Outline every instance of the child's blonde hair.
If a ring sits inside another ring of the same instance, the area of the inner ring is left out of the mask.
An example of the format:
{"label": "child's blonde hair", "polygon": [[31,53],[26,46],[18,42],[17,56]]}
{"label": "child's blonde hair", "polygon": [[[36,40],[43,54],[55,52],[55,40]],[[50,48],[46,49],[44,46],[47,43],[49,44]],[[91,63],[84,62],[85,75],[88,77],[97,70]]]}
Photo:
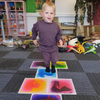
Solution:
{"label": "child's blonde hair", "polygon": [[56,8],[54,3],[50,1],[46,2],[42,5],[42,12],[43,10],[46,6],[49,6],[53,8],[54,10],[54,12],[56,12]]}

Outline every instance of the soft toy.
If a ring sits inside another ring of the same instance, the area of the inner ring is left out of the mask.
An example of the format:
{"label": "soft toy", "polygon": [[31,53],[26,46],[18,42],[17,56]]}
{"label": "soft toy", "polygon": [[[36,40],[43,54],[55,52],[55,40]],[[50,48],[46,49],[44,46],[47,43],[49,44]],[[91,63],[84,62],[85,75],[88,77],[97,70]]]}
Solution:
{"label": "soft toy", "polygon": [[75,45],[78,46],[77,50],[79,53],[80,54],[85,52],[85,49],[83,45],[85,45],[83,44],[87,42],[86,41],[82,43],[82,46],[78,40],[78,43]]}
{"label": "soft toy", "polygon": [[68,45],[75,46],[77,43],[78,39],[76,38],[69,40]]}

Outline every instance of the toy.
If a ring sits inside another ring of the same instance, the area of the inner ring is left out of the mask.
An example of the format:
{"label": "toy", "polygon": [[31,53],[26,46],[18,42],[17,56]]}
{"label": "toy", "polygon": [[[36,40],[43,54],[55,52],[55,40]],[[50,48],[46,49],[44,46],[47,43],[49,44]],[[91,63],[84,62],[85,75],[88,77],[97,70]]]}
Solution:
{"label": "toy", "polygon": [[32,31],[29,31],[29,37],[32,37]]}
{"label": "toy", "polygon": [[96,40],[92,42],[93,46],[95,46],[97,49],[98,45],[99,43],[100,45],[100,40]]}
{"label": "toy", "polygon": [[2,45],[5,46],[9,47],[13,47],[13,38],[9,40],[3,40]]}
{"label": "toy", "polygon": [[13,30],[13,34],[17,34],[17,31],[15,30]]}
{"label": "toy", "polygon": [[10,10],[15,10],[14,2],[9,2]]}
{"label": "toy", "polygon": [[91,43],[96,43],[96,44],[100,43],[100,40],[96,40]]}
{"label": "toy", "polygon": [[17,10],[23,10],[23,7],[21,2],[18,2],[17,5]]}
{"label": "toy", "polygon": [[3,38],[0,38],[0,42],[3,41]]}
{"label": "toy", "polygon": [[19,44],[17,44],[17,48],[21,47],[22,49],[26,49],[27,47],[31,48],[31,44],[33,44],[33,40],[25,40],[23,43]]}
{"label": "toy", "polygon": [[77,36],[78,40],[80,43],[84,42],[85,37],[83,36]]}
{"label": "toy", "polygon": [[79,40],[76,38],[69,40],[68,44],[72,46],[74,46],[78,43],[75,43]]}
{"label": "toy", "polygon": [[14,20],[13,27],[16,28],[17,26],[17,25],[15,21]]}
{"label": "toy", "polygon": [[19,19],[23,19],[23,16],[21,15],[18,16]]}
{"label": "toy", "polygon": [[75,51],[80,54],[80,52],[74,48],[71,47],[70,49]]}
{"label": "toy", "polygon": [[24,27],[24,24],[19,24],[19,27]]}
{"label": "toy", "polygon": [[79,55],[80,54],[85,52],[85,48],[83,46],[84,43],[87,43],[85,42],[82,43],[82,46],[78,40],[78,43],[75,45],[78,46],[77,51],[79,51]]}
{"label": "toy", "polygon": [[3,38],[0,38],[0,46],[3,42]]}
{"label": "toy", "polygon": [[39,42],[38,44],[34,47],[39,47]]}
{"label": "toy", "polygon": [[96,48],[94,46],[90,46],[88,51],[87,51],[84,53],[82,54],[85,54],[91,52],[95,54],[96,54],[96,50],[95,52]]}
{"label": "toy", "polygon": [[[99,33],[91,33],[91,38],[98,39],[100,39],[100,33],[98,30]],[[95,29],[96,31],[96,28]]]}
{"label": "toy", "polygon": [[100,43],[96,45],[98,46],[99,47],[100,47]]}
{"label": "toy", "polygon": [[62,48],[66,48],[67,44],[67,43],[64,39],[63,41],[63,45],[62,46],[58,43],[57,42],[57,46]]}
{"label": "toy", "polygon": [[14,19],[15,17],[15,13],[11,13],[10,16],[11,19]]}
{"label": "toy", "polygon": [[25,32],[20,32],[21,35],[25,35]]}
{"label": "toy", "polygon": [[5,3],[4,2],[0,2],[0,9],[5,10]]}
{"label": "toy", "polygon": [[66,51],[69,52],[72,50],[77,50],[73,48],[75,47],[79,47],[77,46],[67,45],[67,49],[68,48],[70,49]]}
{"label": "toy", "polygon": [[3,14],[1,14],[0,17],[1,20],[3,18]]}

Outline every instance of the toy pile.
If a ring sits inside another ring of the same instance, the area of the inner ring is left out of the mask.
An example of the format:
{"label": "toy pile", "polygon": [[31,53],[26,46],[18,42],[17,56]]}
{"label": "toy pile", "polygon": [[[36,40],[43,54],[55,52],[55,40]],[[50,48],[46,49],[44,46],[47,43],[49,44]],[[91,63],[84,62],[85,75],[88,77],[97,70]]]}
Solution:
{"label": "toy pile", "polygon": [[33,45],[33,40],[30,39],[30,38],[26,40],[23,40],[14,34],[12,34],[12,38],[11,39],[7,39],[3,40],[4,39],[0,38],[0,45],[7,47],[14,47],[14,45],[18,47],[16,48],[21,48],[25,50],[27,48],[31,48],[32,43]]}
{"label": "toy pile", "polygon": [[79,54],[86,54],[91,53],[96,54],[96,48],[100,47],[100,40],[92,40],[88,39],[90,40],[85,40],[85,37],[81,36],[78,36],[73,38],[63,37],[63,45],[61,48],[59,44],[57,44],[58,46],[59,52],[70,52],[74,51],[78,53]]}

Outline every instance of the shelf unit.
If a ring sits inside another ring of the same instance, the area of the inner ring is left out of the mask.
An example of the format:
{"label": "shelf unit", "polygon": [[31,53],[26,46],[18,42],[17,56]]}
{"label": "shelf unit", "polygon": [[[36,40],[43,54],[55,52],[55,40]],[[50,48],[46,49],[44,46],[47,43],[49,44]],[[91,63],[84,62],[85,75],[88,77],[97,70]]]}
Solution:
{"label": "shelf unit", "polygon": [[0,13],[3,12],[7,13],[6,14],[7,20],[8,32],[9,36],[15,35],[18,36],[26,36],[27,34],[27,30],[26,15],[26,5],[24,1],[0,1],[0,2],[4,2],[5,4],[5,10],[0,10]]}
{"label": "shelf unit", "polygon": [[[2,31],[2,27],[1,24],[5,25],[4,24],[5,20],[3,19],[1,19],[2,18],[2,14],[5,15],[6,15],[5,4],[4,2],[0,2],[0,4],[0,38],[2,34],[3,37],[4,33],[1,33],[5,31],[5,27]],[[2,22],[1,23],[1,21],[2,21]],[[6,24],[6,26],[7,26],[7,25]],[[4,26],[3,25],[3,27],[4,27]]]}

